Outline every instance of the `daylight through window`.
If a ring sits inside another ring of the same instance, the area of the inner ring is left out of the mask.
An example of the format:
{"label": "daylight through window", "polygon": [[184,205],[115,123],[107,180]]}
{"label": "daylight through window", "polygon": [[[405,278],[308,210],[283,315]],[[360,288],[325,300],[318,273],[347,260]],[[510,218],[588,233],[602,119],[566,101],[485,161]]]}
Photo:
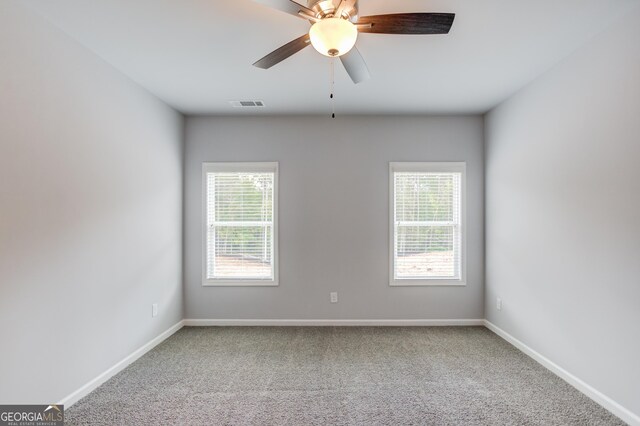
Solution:
{"label": "daylight through window", "polygon": [[423,281],[428,284],[440,280],[462,281],[462,191],[464,166],[457,163],[392,163],[392,230],[393,239],[392,258],[392,284],[405,280]]}
{"label": "daylight through window", "polygon": [[243,284],[256,283],[274,284],[276,280],[275,248],[276,244],[276,222],[275,199],[277,179],[277,164],[267,163],[234,164],[230,163],[205,164],[206,202],[206,262],[205,281],[209,283]]}

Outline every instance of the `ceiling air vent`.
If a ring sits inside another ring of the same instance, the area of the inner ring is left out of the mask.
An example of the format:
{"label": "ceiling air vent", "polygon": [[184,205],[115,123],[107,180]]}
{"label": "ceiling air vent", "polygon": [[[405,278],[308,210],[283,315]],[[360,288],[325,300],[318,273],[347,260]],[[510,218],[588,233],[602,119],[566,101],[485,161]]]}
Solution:
{"label": "ceiling air vent", "polygon": [[263,107],[265,106],[263,101],[257,100],[255,101],[229,101],[229,103],[232,107],[236,108],[253,107]]}

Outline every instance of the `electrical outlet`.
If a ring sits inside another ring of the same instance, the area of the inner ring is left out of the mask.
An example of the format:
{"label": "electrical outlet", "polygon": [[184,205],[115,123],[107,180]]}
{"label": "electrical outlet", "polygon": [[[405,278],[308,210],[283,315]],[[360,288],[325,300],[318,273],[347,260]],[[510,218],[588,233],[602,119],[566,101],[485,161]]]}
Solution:
{"label": "electrical outlet", "polygon": [[496,302],[496,306],[497,310],[502,310],[502,299],[498,297]]}
{"label": "electrical outlet", "polygon": [[156,317],[158,314],[158,305],[159,304],[155,303],[153,304],[152,305],[152,317]]}
{"label": "electrical outlet", "polygon": [[338,303],[338,293],[336,292],[331,292],[330,295],[330,302],[333,303]]}

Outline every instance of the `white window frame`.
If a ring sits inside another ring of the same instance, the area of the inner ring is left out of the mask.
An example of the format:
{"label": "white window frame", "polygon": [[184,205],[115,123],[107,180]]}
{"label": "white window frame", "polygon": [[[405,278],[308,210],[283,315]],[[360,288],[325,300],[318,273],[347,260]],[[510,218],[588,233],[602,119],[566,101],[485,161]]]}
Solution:
{"label": "white window frame", "polygon": [[[279,286],[278,269],[278,169],[279,165],[278,162],[204,162],[202,168],[202,282],[202,286]],[[273,204],[273,279],[213,279],[207,278],[207,240],[208,236],[207,221],[207,173],[233,172],[260,173],[269,172],[274,173]]]}
{"label": "white window frame", "polygon": [[[389,162],[389,169],[389,286],[466,286],[466,259],[467,249],[466,238],[467,234],[466,223],[466,162]],[[440,173],[461,173],[460,190],[460,278],[441,278],[428,279],[422,278],[406,278],[396,279],[395,272],[394,252],[395,248],[395,188],[394,175],[397,172]]]}

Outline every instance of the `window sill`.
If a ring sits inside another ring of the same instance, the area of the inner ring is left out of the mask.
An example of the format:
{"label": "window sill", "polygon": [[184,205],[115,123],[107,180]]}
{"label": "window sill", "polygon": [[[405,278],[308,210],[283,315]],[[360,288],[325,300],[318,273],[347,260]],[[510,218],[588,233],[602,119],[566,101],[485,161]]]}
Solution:
{"label": "window sill", "polygon": [[249,280],[207,280],[202,282],[202,287],[274,287],[280,284],[276,281]]}
{"label": "window sill", "polygon": [[437,287],[435,286],[444,287],[462,287],[466,286],[466,282],[462,280],[440,280],[436,279],[432,280],[410,279],[403,280],[394,280],[390,281],[389,285],[395,287]]}

